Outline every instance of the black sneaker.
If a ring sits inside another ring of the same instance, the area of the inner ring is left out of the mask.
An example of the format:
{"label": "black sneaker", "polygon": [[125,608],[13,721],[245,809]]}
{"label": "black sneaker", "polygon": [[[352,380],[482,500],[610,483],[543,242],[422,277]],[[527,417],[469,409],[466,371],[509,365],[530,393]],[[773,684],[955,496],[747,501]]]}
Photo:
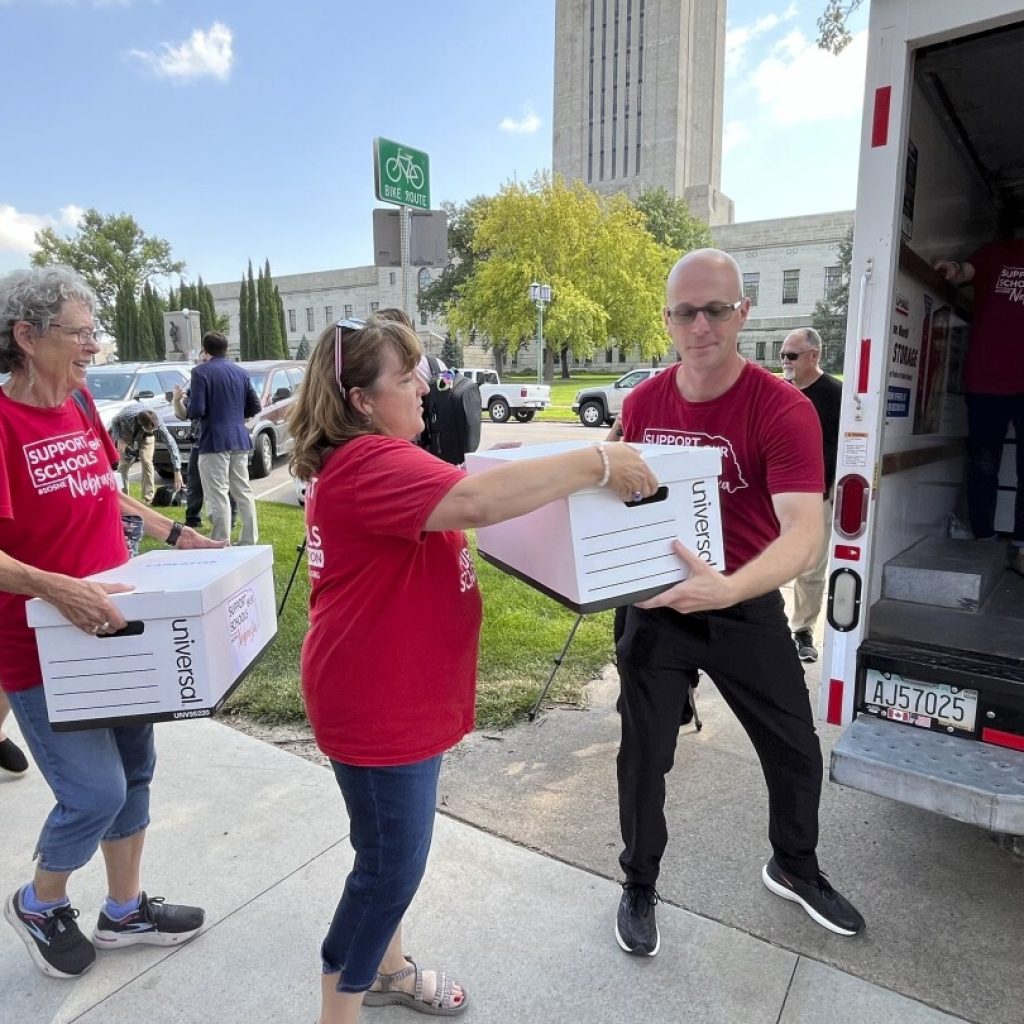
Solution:
{"label": "black sneaker", "polygon": [[629,954],[654,957],[660,949],[660,934],[657,926],[654,907],[660,898],[655,888],[651,886],[639,885],[627,882],[623,884],[623,892],[618,908],[615,932],[616,938],[621,948]]}
{"label": "black sneaker", "polygon": [[813,642],[812,634],[810,630],[801,630],[794,633],[794,639],[800,660],[806,662],[814,662],[818,660],[818,652]]}
{"label": "black sneaker", "polygon": [[167,946],[182,944],[193,938],[202,928],[205,918],[205,911],[195,907],[167,904],[162,897],[149,898],[143,891],[138,910],[119,920],[110,919],[101,909],[92,941],[101,949],[114,949],[136,944]]}
{"label": "black sneaker", "polygon": [[80,976],[91,968],[96,958],[95,948],[81,932],[76,922],[78,911],[66,904],[42,913],[30,912],[23,908],[20,888],[7,899],[4,911],[5,917],[24,942],[34,963],[46,976],[68,979]]}
{"label": "black sneaker", "polygon": [[0,741],[0,771],[19,776],[26,772],[29,766],[29,762],[20,747],[9,738]]}
{"label": "black sneaker", "polygon": [[820,872],[816,881],[807,881],[784,872],[776,863],[774,857],[762,869],[762,879],[766,887],[778,896],[799,904],[811,918],[824,927],[840,935],[853,936],[862,931],[865,925],[863,917],[847,900],[832,887],[824,874]]}

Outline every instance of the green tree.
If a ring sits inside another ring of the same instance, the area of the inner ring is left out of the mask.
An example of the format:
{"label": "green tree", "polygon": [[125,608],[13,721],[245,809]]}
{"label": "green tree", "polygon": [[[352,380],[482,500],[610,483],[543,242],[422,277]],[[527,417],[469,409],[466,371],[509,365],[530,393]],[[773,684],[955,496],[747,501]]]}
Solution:
{"label": "green tree", "polygon": [[133,290],[126,286],[116,294],[113,318],[114,333],[119,360],[125,362],[139,359],[139,319],[138,308]]}
{"label": "green tree", "polygon": [[674,250],[678,257],[695,249],[710,247],[713,243],[710,228],[691,212],[685,199],[673,197],[663,186],[656,189],[643,191],[633,204],[642,214],[646,228],[658,243]]}
{"label": "green tree", "polygon": [[634,349],[647,360],[666,352],[669,342],[661,322],[665,276],[675,258],[673,251],[657,243],[646,228],[643,216],[625,196],[602,197],[579,182],[568,185],[561,179],[538,175],[527,185],[509,184],[490,203],[474,230],[473,251],[483,255],[449,307],[449,323],[453,330],[477,330],[489,339],[497,367],[507,351],[514,351],[535,333],[536,311],[527,294],[531,281],[550,283],[554,299],[545,312],[546,375],[550,380],[553,354],[565,351],[585,360],[608,346],[612,337],[619,346]]}
{"label": "green tree", "polygon": [[259,343],[258,305],[257,292],[253,276],[251,259],[248,263],[247,292],[247,305],[248,323],[247,327],[248,351],[244,358],[251,360],[258,358]]}
{"label": "green tree", "polygon": [[152,339],[153,351],[153,358],[160,360],[166,359],[166,350],[163,325],[164,304],[158,292],[147,283],[144,288],[140,308],[140,317],[149,323],[148,331]]}
{"label": "green tree", "polygon": [[307,360],[312,352],[311,346],[305,334],[304,333],[296,349],[295,358],[299,360]]}
{"label": "green tree", "polygon": [[840,54],[853,39],[848,27],[849,16],[861,6],[864,0],[827,0],[826,6],[816,22],[819,32],[818,47],[836,55]]}
{"label": "green tree", "polygon": [[85,212],[73,237],[61,237],[50,227],[36,233],[35,239],[38,249],[32,254],[32,262],[38,266],[59,263],[70,265],[80,272],[96,293],[98,300],[97,319],[106,332],[115,333],[115,306],[119,292],[128,291],[137,299],[145,282],[154,276],[181,272],[185,263],[172,259],[169,243],[163,239],[146,235],[132,216],[125,214],[105,216],[92,208]]}
{"label": "green tree", "polygon": [[460,367],[462,364],[462,354],[461,347],[456,340],[452,333],[448,332],[446,336],[442,347],[441,356],[442,361],[449,367]]}
{"label": "green tree", "polygon": [[838,252],[840,271],[840,281],[837,287],[817,303],[812,314],[812,325],[822,338],[821,366],[828,372],[842,372],[844,368],[845,345],[849,305],[849,296],[852,259],[853,232],[852,227],[839,245]]}
{"label": "green tree", "polygon": [[243,274],[239,295],[239,355],[241,360],[247,360],[249,356],[248,313],[248,290],[245,277]]}
{"label": "green tree", "polygon": [[288,342],[284,304],[277,285],[275,283],[273,292],[278,318],[278,330],[280,341],[279,357],[283,359],[290,359],[290,351]]}

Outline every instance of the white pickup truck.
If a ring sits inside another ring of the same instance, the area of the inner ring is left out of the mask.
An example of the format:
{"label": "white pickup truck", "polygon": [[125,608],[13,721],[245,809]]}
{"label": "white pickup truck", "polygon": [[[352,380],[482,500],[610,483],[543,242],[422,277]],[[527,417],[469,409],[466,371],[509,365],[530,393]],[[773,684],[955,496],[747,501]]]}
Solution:
{"label": "white pickup truck", "polygon": [[605,424],[611,425],[621,410],[625,398],[635,386],[661,372],[665,367],[633,369],[612,384],[584,389],[577,393],[572,406],[572,411],[578,415],[583,425],[590,427],[600,427]]}
{"label": "white pickup truck", "polygon": [[502,384],[495,370],[477,368],[460,368],[454,371],[478,384],[480,390],[482,410],[486,410],[494,423],[506,423],[513,415],[518,422],[530,422],[538,411],[545,409],[550,403],[550,387],[546,385],[530,384]]}

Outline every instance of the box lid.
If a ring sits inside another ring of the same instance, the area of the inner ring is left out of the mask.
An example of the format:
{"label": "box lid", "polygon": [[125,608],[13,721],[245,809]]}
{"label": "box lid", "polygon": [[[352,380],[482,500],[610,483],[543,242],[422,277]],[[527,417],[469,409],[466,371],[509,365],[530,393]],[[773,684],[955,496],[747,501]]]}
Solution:
{"label": "box lid", "polygon": [[[194,616],[204,614],[224,601],[235,591],[273,565],[273,548],[267,544],[253,546],[184,550],[171,549],[150,551],[114,568],[87,577],[90,581],[126,583],[136,587],[131,593],[110,595],[126,619],[151,620],[175,616]],[[69,625],[68,620],[51,604],[35,597],[26,603],[27,623],[33,628]]]}
{"label": "box lid", "polygon": [[[718,448],[710,447],[684,446],[631,443],[643,456],[660,481],[720,476],[722,456]],[[508,462],[554,455],[593,446],[594,442],[580,441],[564,441],[467,453],[466,464],[469,472],[480,472]],[[604,490],[595,485],[577,492],[598,491]],[[610,445],[623,442],[606,442]]]}

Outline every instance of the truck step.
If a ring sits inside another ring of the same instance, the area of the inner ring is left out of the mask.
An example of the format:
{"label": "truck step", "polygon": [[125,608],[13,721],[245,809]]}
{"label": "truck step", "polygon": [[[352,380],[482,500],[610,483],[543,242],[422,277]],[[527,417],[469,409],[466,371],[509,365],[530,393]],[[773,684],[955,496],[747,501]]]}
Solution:
{"label": "truck step", "polygon": [[1024,835],[1024,753],[861,715],[847,729],[831,754],[830,777],[837,784],[886,797],[993,831],[1013,835]]}
{"label": "truck step", "polygon": [[984,543],[928,536],[886,563],[883,573],[883,598],[967,611],[977,611],[995,586],[1006,566],[1006,549],[1002,543]]}

